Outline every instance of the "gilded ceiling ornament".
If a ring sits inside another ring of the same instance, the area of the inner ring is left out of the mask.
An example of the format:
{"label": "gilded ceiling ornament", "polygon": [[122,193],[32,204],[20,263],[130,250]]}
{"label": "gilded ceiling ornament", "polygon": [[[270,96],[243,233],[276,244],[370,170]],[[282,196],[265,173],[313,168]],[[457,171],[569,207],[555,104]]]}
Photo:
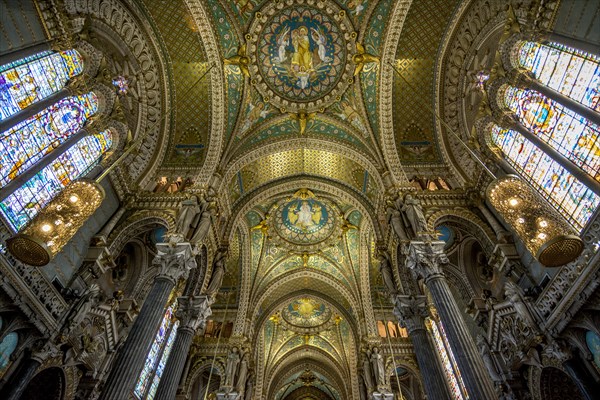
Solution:
{"label": "gilded ceiling ornament", "polygon": [[363,45],[357,42],[356,45],[357,52],[352,56],[352,60],[355,65],[354,76],[357,76],[364,68],[365,64],[374,63],[379,63],[380,60],[379,57],[367,53]]}
{"label": "gilded ceiling ornament", "polygon": [[296,114],[291,114],[292,119],[297,121],[299,125],[299,132],[301,136],[305,133],[308,120],[314,118],[316,115],[316,113],[306,113],[306,111],[302,110],[301,110]]}
{"label": "gilded ceiling ornament", "polygon": [[248,38],[248,54],[251,59],[250,75],[257,90],[276,107],[288,112],[297,113],[301,110],[310,113],[331,105],[353,83],[351,66],[348,62],[349,54],[353,49],[356,35],[350,35],[354,30],[346,12],[333,1],[318,1],[314,0],[298,1],[287,0],[279,2],[268,2],[255,17],[249,29]]}
{"label": "gilded ceiling ornament", "polygon": [[239,67],[244,76],[250,77],[249,66],[250,62],[250,58],[246,54],[246,49],[247,47],[245,43],[239,47],[237,54],[229,58],[225,58],[223,61],[225,65],[234,65]]}

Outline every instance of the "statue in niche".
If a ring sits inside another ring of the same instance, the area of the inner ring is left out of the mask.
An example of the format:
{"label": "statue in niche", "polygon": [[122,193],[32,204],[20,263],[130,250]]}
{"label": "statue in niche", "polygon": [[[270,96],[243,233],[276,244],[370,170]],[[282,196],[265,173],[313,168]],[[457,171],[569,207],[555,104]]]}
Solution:
{"label": "statue in niche", "polygon": [[246,384],[244,394],[244,400],[253,400],[253,386],[252,377],[250,377],[246,380]]}
{"label": "statue in niche", "polygon": [[180,235],[184,238],[186,237],[189,230],[193,221],[197,215],[200,211],[200,207],[198,203],[198,199],[196,196],[192,196],[188,199],[184,200],[180,203],[180,211],[176,223],[176,234]]}
{"label": "statue in niche", "polygon": [[100,287],[96,284],[91,284],[72,307],[64,320],[61,330],[63,334],[71,333],[74,329],[78,328],[86,317],[92,308],[96,307],[100,304],[102,295]]}
{"label": "statue in niche", "polygon": [[237,372],[240,361],[240,356],[238,348],[234,346],[229,354],[227,358],[226,370],[225,379],[225,386],[233,386]]}
{"label": "statue in niche", "polygon": [[477,347],[478,347],[484,363],[493,382],[497,383],[502,381],[494,360],[492,355],[490,347],[486,339],[483,335],[479,334],[476,340]]}
{"label": "statue in niche", "polygon": [[378,347],[373,347],[370,358],[374,376],[378,387],[385,386],[385,369],[383,357],[379,352]]}
{"label": "statue in niche", "polygon": [[199,207],[199,216],[199,220],[195,225],[195,229],[193,234],[190,240],[191,243],[198,244],[202,242],[210,231],[210,228],[214,218],[217,214],[216,203],[210,198],[202,198],[201,203]]}
{"label": "statue in niche", "polygon": [[412,194],[407,194],[405,197],[404,202],[402,206],[402,210],[405,214],[414,232],[415,236],[419,236],[423,234],[427,229],[427,222],[423,212],[422,207],[418,199],[413,198]]}
{"label": "statue in niche", "polygon": [[246,383],[248,372],[249,365],[248,364],[248,351],[243,351],[242,353],[241,360],[239,366],[239,370],[237,374],[238,376],[237,381],[235,386],[237,393],[242,393],[246,387]]}
{"label": "statue in niche", "polygon": [[393,274],[391,266],[392,265],[391,258],[387,250],[380,250],[378,256],[379,266],[379,270],[383,281],[388,291],[391,295],[395,295],[398,291],[395,283]]}
{"label": "statue in niche", "polygon": [[480,251],[476,254],[476,269],[479,274],[480,278],[485,282],[490,282],[493,278],[494,272],[493,267],[489,264],[486,256],[484,252]]}
{"label": "statue in niche", "polygon": [[517,314],[522,318],[526,325],[527,325],[537,333],[539,333],[539,330],[537,322],[528,305],[526,300],[521,291],[513,281],[507,280],[505,284],[505,292],[506,300],[510,301],[514,308]]}
{"label": "statue in niche", "polygon": [[363,359],[363,377],[368,391],[373,390],[375,385],[374,384],[373,376],[372,372],[371,363],[370,365],[371,351],[369,350],[364,354]]}
{"label": "statue in niche", "polygon": [[213,269],[211,279],[208,285],[206,290],[206,294],[213,296],[218,292],[221,286],[226,270],[225,259],[227,254],[225,250],[219,250],[215,256],[213,263]]}
{"label": "statue in niche", "polygon": [[399,198],[394,201],[388,200],[386,212],[388,224],[391,226],[398,238],[402,241],[407,241],[410,239],[405,227],[409,224],[402,210],[403,205],[401,199]]}

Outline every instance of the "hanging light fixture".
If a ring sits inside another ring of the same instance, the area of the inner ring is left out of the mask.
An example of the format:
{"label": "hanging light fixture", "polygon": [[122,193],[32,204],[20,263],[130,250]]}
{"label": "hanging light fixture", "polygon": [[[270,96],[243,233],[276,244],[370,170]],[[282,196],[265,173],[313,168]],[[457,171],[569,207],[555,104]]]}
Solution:
{"label": "hanging light fixture", "polygon": [[535,256],[540,263],[547,267],[556,267],[564,265],[576,259],[581,253],[584,246],[583,242],[577,235],[573,228],[543,199],[526,183],[514,175],[509,175],[495,180],[488,186],[487,195],[491,204],[520,237],[529,251]]}
{"label": "hanging light fixture", "polygon": [[36,215],[19,234],[7,240],[7,247],[11,254],[20,261],[33,266],[45,266],[54,257],[75,234],[100,205],[105,195],[103,188],[97,182],[86,180],[80,180],[71,183],[46,206],[43,211]]}

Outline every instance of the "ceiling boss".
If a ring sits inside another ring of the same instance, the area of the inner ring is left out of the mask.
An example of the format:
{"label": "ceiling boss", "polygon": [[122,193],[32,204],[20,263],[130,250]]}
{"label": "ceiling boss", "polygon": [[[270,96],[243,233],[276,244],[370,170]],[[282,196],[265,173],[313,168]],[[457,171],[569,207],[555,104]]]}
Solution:
{"label": "ceiling boss", "polygon": [[255,16],[247,36],[247,54],[251,61],[249,69],[251,82],[262,96],[283,112],[294,113],[311,113],[322,110],[339,99],[353,81],[354,66],[350,61],[353,54],[357,53],[354,29],[345,11],[333,2],[327,2],[311,0],[303,1],[268,2]]}

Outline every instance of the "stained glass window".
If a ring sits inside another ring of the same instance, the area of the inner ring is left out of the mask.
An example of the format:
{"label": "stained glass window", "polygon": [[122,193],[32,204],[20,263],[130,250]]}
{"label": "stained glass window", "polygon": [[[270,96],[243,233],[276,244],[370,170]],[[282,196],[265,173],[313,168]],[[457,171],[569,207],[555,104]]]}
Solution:
{"label": "stained glass window", "polygon": [[492,140],[500,149],[511,166],[528,182],[544,196],[572,225],[581,231],[593,215],[594,211],[600,204],[600,198],[566,170],[561,165],[516,131],[501,128],[495,124],[492,129]]}
{"label": "stained glass window", "polygon": [[79,53],[75,49],[61,52],[51,53],[46,52],[0,67],[0,120],[5,119],[32,104],[47,97],[63,88],[69,79],[83,72],[83,61]]}
{"label": "stained glass window", "polygon": [[505,103],[516,115],[524,126],[547,143],[553,148],[580,167],[595,179],[600,181],[600,127],[590,121],[558,103],[534,91],[508,87],[505,92],[504,99]]}
{"label": "stained glass window", "polygon": [[433,337],[436,348],[440,357],[447,381],[451,390],[451,394],[455,400],[462,400],[469,399],[466,389],[452,351],[448,343],[442,324],[431,319],[428,325]]}
{"label": "stained glass window", "polygon": [[543,44],[532,42],[521,42],[517,47],[518,54],[517,56],[519,65],[531,71],[537,80],[549,87],[596,111],[600,111],[600,59],[596,56],[555,43]]}
{"label": "stained glass window", "polygon": [[7,334],[4,338],[0,343],[0,378],[4,375],[11,363],[10,357],[16,348],[18,343],[18,333],[12,332]]}
{"label": "stained glass window", "polygon": [[79,96],[72,96],[61,100],[33,116],[2,133],[0,143],[0,185],[4,186],[62,143],[69,137],[77,133],[83,126],[89,117],[98,110],[98,100],[94,92]]}
{"label": "stained glass window", "polygon": [[177,301],[167,308],[160,326],[146,359],[144,367],[139,375],[138,382],[134,390],[136,397],[140,399],[153,399],[155,394],[175,339],[179,322],[174,319],[174,313],[177,307]]}
{"label": "stained glass window", "polygon": [[99,163],[103,154],[112,146],[112,132],[107,130],[95,135],[85,136],[52,162],[37,173],[33,177],[3,200],[0,204],[0,211],[4,217],[15,231],[19,230],[30,220],[71,181],[84,176],[95,166]]}

